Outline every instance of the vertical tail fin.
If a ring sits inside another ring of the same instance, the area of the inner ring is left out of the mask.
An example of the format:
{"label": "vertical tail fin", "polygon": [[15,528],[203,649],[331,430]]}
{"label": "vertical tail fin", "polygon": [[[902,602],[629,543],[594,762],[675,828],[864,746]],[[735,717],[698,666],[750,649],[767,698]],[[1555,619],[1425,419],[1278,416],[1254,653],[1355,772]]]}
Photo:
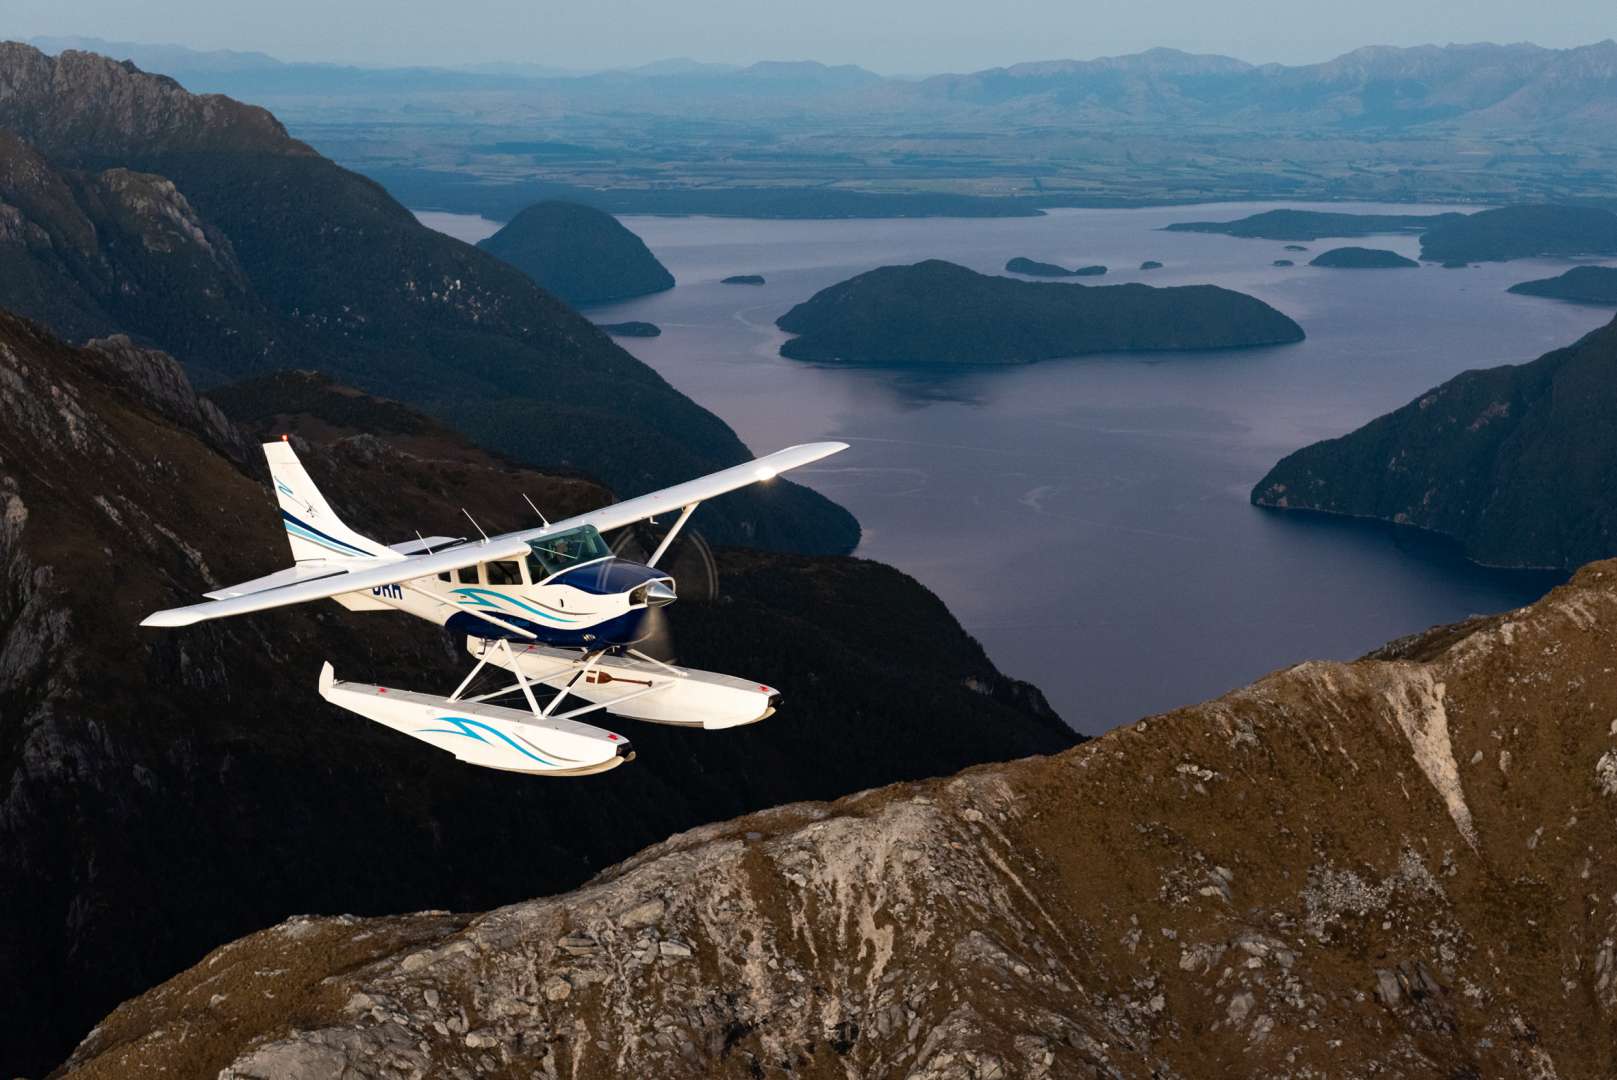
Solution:
{"label": "vertical tail fin", "polygon": [[295,562],[300,563],[346,558],[385,558],[398,556],[386,547],[355,532],[340,520],[317,488],[287,441],[283,440],[263,444],[281,513]]}

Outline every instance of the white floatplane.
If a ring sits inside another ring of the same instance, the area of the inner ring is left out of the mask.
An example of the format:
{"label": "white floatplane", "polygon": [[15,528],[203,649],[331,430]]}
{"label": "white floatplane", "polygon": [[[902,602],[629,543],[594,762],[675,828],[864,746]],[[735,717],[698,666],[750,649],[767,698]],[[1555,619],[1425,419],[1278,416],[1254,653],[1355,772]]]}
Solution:
{"label": "white floatplane", "polygon": [[[167,628],[329,598],[354,611],[398,610],[465,634],[475,665],[457,689],[446,697],[336,679],[329,662],[319,674],[319,692],[327,701],[484,767],[549,776],[585,775],[611,769],[634,757],[629,741],[621,735],[577,721],[596,710],[648,722],[711,730],[754,723],[774,713],[780,694],[762,683],[665,663],[635,649],[649,633],[651,612],[677,598],[675,580],[656,566],[701,502],[819,460],[847,447],[838,441],[798,445],[691,481],[540,527],[481,539],[428,537],[385,546],[348,528],[331,509],[284,437],[263,445],[295,563],[288,569],[206,594],[207,602],[153,613],[141,625]],[[679,514],[645,564],[616,557],[601,533],[675,513]],[[515,679],[490,692],[467,695],[476,677],[492,665]],[[490,703],[519,696],[524,709]],[[569,696],[585,704],[558,711]]]}

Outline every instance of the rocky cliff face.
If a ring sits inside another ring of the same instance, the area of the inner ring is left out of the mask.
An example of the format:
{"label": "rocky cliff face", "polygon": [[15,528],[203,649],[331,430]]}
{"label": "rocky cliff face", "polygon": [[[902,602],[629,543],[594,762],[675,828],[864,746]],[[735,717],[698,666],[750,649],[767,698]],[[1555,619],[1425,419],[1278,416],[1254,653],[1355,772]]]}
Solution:
{"label": "rocky cliff face", "polygon": [[[215,385],[285,368],[316,367],[370,392],[402,399],[472,433],[484,447],[554,469],[587,469],[624,495],[636,494],[747,459],[749,452],[723,422],[682,395],[577,313],[498,258],[426,228],[373,182],[338,167],[289,137],[268,112],[220,97],[191,95],[172,81],[89,53],[68,52],[53,59],[21,44],[0,45],[0,306],[45,323],[70,341],[122,332],[176,356],[200,385]],[[812,553],[851,551],[859,530],[851,515],[813,492],[786,481],[768,500],[743,492],[710,505],[710,532],[728,541]]]}
{"label": "rocky cliff face", "polygon": [[676,836],[611,869],[574,893],[469,916],[430,913],[381,919],[295,919],[216,951],[190,971],[117,1009],[90,1035],[63,1071],[78,1078],[215,1073],[230,1078],[491,1076],[1158,1077],[1608,1077],[1617,1059],[1617,562],[1593,564],[1533,607],[1400,641],[1359,663],[1303,663],[1218,700],[1140,722],[1056,756],[974,769],[952,779],[889,787],[832,803],[789,806]]}
{"label": "rocky cliff face", "polygon": [[[471,769],[322,703],[313,686],[321,662],[384,684],[451,688],[466,671],[459,643],[417,621],[317,605],[164,634],[138,629],[142,615],[287,564],[287,552],[255,442],[224,414],[232,409],[254,433],[291,432],[311,470],[354,524],[388,540],[465,530],[459,507],[470,504],[488,529],[531,523],[521,492],[558,517],[598,505],[608,494],[584,478],[541,474],[494,458],[423,414],[308,374],[287,374],[200,399],[172,359],[118,338],[72,349],[23,321],[0,313],[0,972],[0,1070],[38,1074],[60,1060],[103,1011],[230,939],[300,912],[472,909],[575,886],[607,864],[683,828],[794,799],[831,797],[895,779],[944,774],[974,762],[1063,748],[1074,739],[1033,693],[999,674],[932,595],[892,569],[858,560],[719,553],[719,603],[673,605],[679,658],[787,687],[788,705],[767,724],[713,738],[636,725],[637,762],[618,772],[628,783],[547,782]],[[908,629],[902,641],[860,611],[873,595]]]}
{"label": "rocky cliff face", "polygon": [[1617,457],[1617,326],[1617,322],[1527,364],[1466,372],[1347,436],[1310,445],[1284,458],[1254,488],[1251,501],[1260,506],[1374,518],[1424,528],[1456,539],[1470,558],[1485,564],[1569,568],[1617,553],[1617,508],[1612,501]]}

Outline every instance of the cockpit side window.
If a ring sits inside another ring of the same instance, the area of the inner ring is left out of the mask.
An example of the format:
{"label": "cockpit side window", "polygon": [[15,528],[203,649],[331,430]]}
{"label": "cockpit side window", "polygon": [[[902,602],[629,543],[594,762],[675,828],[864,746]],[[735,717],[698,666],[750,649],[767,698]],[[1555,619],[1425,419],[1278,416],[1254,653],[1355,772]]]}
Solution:
{"label": "cockpit side window", "polygon": [[477,565],[467,567],[461,568],[458,573],[459,580],[461,584],[479,584],[479,574]]}
{"label": "cockpit side window", "polygon": [[611,550],[598,530],[590,525],[529,541],[530,553],[527,560],[531,580],[537,582],[573,567],[611,555]]}
{"label": "cockpit side window", "polygon": [[514,561],[494,561],[486,564],[488,573],[488,584],[497,586],[520,585],[522,581],[518,563]]}

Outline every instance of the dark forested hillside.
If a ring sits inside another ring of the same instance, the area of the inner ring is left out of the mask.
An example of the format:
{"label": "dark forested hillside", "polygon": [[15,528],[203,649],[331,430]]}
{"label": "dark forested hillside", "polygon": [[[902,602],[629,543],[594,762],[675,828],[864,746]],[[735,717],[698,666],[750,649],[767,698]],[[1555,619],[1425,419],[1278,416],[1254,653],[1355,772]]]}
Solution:
{"label": "dark forested hillside", "polygon": [[[722,421],[686,398],[583,318],[504,261],[423,227],[375,183],[336,166],[289,137],[269,113],[222,97],[189,95],[174,82],[91,54],[67,52],[54,59],[15,43],[0,45],[0,128],[12,134],[0,144],[1,305],[44,321],[72,339],[121,330],[169,351],[206,385],[284,367],[321,367],[364,389],[409,401],[474,434],[481,444],[536,464],[587,470],[625,497],[745,459],[749,452]],[[715,537],[799,551],[848,551],[857,543],[857,525],[848,514],[811,491],[785,483],[764,504],[750,492],[715,502],[710,527]]]}
{"label": "dark forested hillside", "polygon": [[638,760],[606,777],[559,782],[476,770],[320,701],[314,685],[322,661],[355,678],[446,692],[466,670],[459,643],[420,621],[323,604],[166,632],[138,628],[144,614],[286,565],[290,558],[261,469],[255,435],[290,431],[311,470],[352,522],[386,540],[465,531],[459,508],[471,504],[489,529],[530,521],[521,491],[557,515],[579,511],[608,497],[598,485],[501,462],[428,417],[307,373],[276,375],[216,396],[246,421],[246,433],[193,393],[174,361],[121,340],[78,350],[7,314],[0,321],[0,581],[0,969],[0,1060],[8,1070],[36,1074],[57,1061],[109,1005],[192,962],[221,941],[297,912],[380,912],[476,907],[575,885],[599,868],[681,828],[792,799],[829,797],[892,780],[945,773],[975,762],[1058,749],[1075,740],[1034,691],[1001,676],[933,595],[892,569],[854,559],[720,553],[718,603],[684,600],[670,608],[679,658],[771,682],[786,693],[782,712],[754,728],[716,734],[632,725]]}
{"label": "dark forested hillside", "polygon": [[1305,447],[1282,460],[1252,491],[1253,503],[1279,509],[1312,510],[1409,524],[1456,538],[1472,559],[1488,564],[1565,568],[1617,553],[1617,322],[1527,364],[1467,372],[1346,436]]}

